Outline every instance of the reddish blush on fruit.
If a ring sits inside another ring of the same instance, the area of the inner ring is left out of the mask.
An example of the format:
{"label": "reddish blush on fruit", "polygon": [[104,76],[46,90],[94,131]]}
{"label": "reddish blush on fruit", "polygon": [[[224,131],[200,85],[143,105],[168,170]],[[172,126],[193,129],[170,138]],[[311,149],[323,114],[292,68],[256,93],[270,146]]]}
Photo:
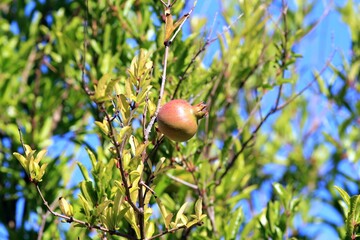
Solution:
{"label": "reddish blush on fruit", "polygon": [[206,104],[202,103],[193,106],[185,100],[180,99],[172,100],[161,107],[157,116],[158,128],[164,135],[170,139],[175,141],[182,142],[186,141],[193,137],[196,133],[198,128],[198,120],[204,117],[207,113]]}

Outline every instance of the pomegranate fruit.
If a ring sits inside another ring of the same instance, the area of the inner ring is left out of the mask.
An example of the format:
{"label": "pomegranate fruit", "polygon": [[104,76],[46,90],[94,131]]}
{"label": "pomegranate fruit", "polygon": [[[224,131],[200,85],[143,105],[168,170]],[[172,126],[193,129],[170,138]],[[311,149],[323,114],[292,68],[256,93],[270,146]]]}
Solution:
{"label": "pomegranate fruit", "polygon": [[193,106],[186,101],[181,99],[172,100],[161,107],[157,116],[158,128],[165,136],[172,140],[180,142],[186,141],[193,137],[197,131],[198,127],[198,120],[204,117],[207,113],[206,104],[202,103]]}

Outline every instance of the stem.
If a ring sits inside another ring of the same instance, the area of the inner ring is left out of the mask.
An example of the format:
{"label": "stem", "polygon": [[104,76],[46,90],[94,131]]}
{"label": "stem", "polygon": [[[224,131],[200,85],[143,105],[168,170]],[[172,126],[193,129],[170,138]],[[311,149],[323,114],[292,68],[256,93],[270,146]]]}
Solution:
{"label": "stem", "polygon": [[160,237],[166,234],[175,232],[181,229],[186,228],[186,225],[183,225],[181,226],[167,230],[164,231],[149,238],[148,240],[158,239]]}
{"label": "stem", "polygon": [[85,92],[88,96],[94,95],[94,92],[90,91],[90,90],[85,80],[86,56],[87,46],[86,39],[87,41],[87,36],[88,18],[88,0],[85,0],[86,9],[85,13],[85,17],[83,33],[84,38],[83,47],[84,48],[83,55],[83,61],[81,66],[81,70],[82,76],[81,75],[82,82],[82,86]]}
{"label": "stem", "polygon": [[145,142],[148,142],[149,135],[154,124],[160,109],[161,103],[163,97],[166,81],[166,73],[167,65],[169,50],[170,45],[165,45],[164,64],[162,78],[160,91],[158,101],[156,110],[154,115],[151,119],[146,129],[144,139],[145,137]]}
{"label": "stem", "polygon": [[104,111],[110,130],[110,137],[116,150],[117,158],[119,165],[118,163],[118,168],[119,168],[123,184],[124,184],[125,192],[128,202],[134,210],[136,212],[143,215],[143,211],[137,207],[134,203],[131,198],[130,191],[127,179],[123,165],[122,160],[122,152],[125,146],[126,141],[124,139],[121,144],[121,145],[116,141],[114,129],[112,125],[111,119],[108,113]]}
{"label": "stem", "polygon": [[56,212],[52,210],[48,203],[45,199],[37,183],[34,183],[39,194],[43,202],[49,212],[53,215],[64,219],[69,223],[70,223],[74,222],[85,226],[89,228],[90,229],[96,229],[100,230],[104,232],[108,232],[110,234],[124,237],[128,239],[136,239],[136,238],[130,235],[123,233],[120,232],[116,230],[111,230],[101,226],[97,225],[92,225],[87,222],[74,218],[71,216],[67,216]]}
{"label": "stem", "polygon": [[209,206],[207,202],[208,202],[208,198],[206,193],[206,189],[201,188],[200,184],[197,177],[195,176],[194,171],[189,165],[188,161],[184,160],[183,161],[185,164],[187,169],[189,169],[190,174],[191,174],[195,184],[197,187],[196,191],[197,189],[198,194],[203,200],[203,208],[206,209],[207,213],[209,217],[213,232],[213,233],[216,238],[218,233],[217,230],[215,220],[215,214],[213,206]]}

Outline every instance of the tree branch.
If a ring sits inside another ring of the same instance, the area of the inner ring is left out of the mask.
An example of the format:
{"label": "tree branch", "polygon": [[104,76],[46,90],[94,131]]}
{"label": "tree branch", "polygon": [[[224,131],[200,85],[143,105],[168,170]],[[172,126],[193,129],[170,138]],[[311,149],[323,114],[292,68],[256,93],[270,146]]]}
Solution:
{"label": "tree branch", "polygon": [[87,222],[74,218],[71,216],[67,216],[56,212],[52,210],[48,203],[45,199],[37,183],[34,183],[39,194],[44,204],[49,212],[53,215],[64,219],[69,223],[70,223],[74,222],[85,226],[90,229],[96,229],[100,230],[104,232],[107,232],[112,235],[115,235],[124,237],[128,239],[136,239],[136,238],[130,235],[123,233],[120,232],[116,230],[111,230],[99,225],[92,225]]}

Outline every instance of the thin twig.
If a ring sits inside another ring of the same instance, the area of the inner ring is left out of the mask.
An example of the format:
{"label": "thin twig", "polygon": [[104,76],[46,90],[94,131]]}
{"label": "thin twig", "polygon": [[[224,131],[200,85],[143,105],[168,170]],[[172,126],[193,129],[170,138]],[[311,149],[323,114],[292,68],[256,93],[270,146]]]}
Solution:
{"label": "thin twig", "polygon": [[121,144],[118,143],[116,139],[116,134],[114,128],[113,129],[111,118],[108,113],[104,111],[106,119],[108,123],[110,133],[110,137],[115,147],[118,162],[118,166],[117,167],[119,168],[123,184],[124,184],[125,192],[128,202],[134,210],[136,212],[142,214],[143,212],[136,206],[132,200],[128,183],[123,164],[122,159],[122,152],[125,146],[126,141],[124,139]]}
{"label": "thin twig", "polygon": [[189,162],[183,159],[184,164],[185,162],[186,167],[190,173],[197,188],[198,195],[203,199],[203,208],[206,209],[212,228],[213,233],[216,238],[217,236],[217,228],[215,222],[215,213],[213,210],[213,206],[209,206],[207,202],[208,202],[207,199],[206,189],[202,188],[201,187],[198,179],[194,172],[194,168],[193,167],[189,165]]}
{"label": "thin twig", "polygon": [[148,240],[158,239],[159,238],[164,235],[169,233],[173,233],[181,229],[186,228],[186,225],[182,225],[182,226],[177,227],[167,230],[164,231],[149,238]]}
{"label": "thin twig", "polygon": [[166,176],[167,176],[171,179],[182,184],[187,186],[195,190],[198,190],[198,186],[190,183],[174,176],[170,174],[167,173]]}
{"label": "thin twig", "polygon": [[[212,43],[218,40],[219,36],[212,38],[211,37],[213,30],[212,28],[207,39],[197,52],[194,55],[185,69],[179,77],[179,81],[172,95],[171,99],[173,99],[175,98],[177,93],[179,90],[180,86],[184,80],[187,73],[191,67],[195,62],[195,60],[199,57],[201,53],[205,51],[208,46]],[[244,14],[240,14],[230,25],[226,26],[224,30],[222,31],[220,35],[222,35],[231,29],[231,28],[243,15]]]}
{"label": "thin twig", "polygon": [[67,216],[54,211],[52,209],[49,205],[47,201],[45,199],[37,183],[34,183],[39,194],[44,204],[49,212],[53,215],[64,219],[69,223],[70,223],[74,222],[85,226],[90,229],[96,229],[100,230],[104,232],[107,232],[112,235],[115,235],[124,237],[128,239],[136,239],[136,238],[130,235],[123,233],[120,232],[116,230],[111,230],[99,225],[92,225],[87,222],[74,218],[71,216]]}
{"label": "thin twig", "polygon": [[[169,42],[169,44],[171,44],[175,38],[182,28],[183,25],[190,16],[195,7],[197,3],[197,0],[195,0],[193,6],[190,10],[185,16],[185,18],[177,29],[175,33],[173,35]],[[176,0],[175,0],[173,4],[174,4]]]}
{"label": "thin twig", "polygon": [[[280,111],[293,101],[305,91],[316,81],[318,76],[317,76],[309,83],[299,92],[282,104],[280,104],[280,98],[282,94],[282,89],[283,87],[282,83],[279,87],[275,103],[273,107],[265,116],[259,123],[253,131],[250,137],[242,144],[241,148],[231,159],[226,165],[225,170],[217,180],[217,176],[218,171],[219,173],[220,168],[217,169],[214,174],[214,177],[216,184],[215,186],[219,186],[222,180],[226,175],[230,169],[231,169],[239,155],[240,155],[254,138],[255,138],[256,134],[267,119],[276,112]],[[284,22],[284,37],[282,57],[280,65],[280,69],[282,70],[282,77],[285,77],[285,73],[288,56],[287,44],[288,44],[288,32],[286,16],[287,12],[287,7],[284,0],[283,3],[282,17]],[[329,59],[322,69],[318,75],[321,75],[327,68],[333,56],[332,54]],[[323,16],[327,14],[327,10],[323,15]]]}
{"label": "thin twig", "polygon": [[311,81],[305,86],[297,93],[291,97],[286,101],[280,105],[279,105],[277,109],[280,110],[281,110],[291,103],[292,102],[301,95],[308,89],[313,85],[313,83],[317,81],[318,77],[322,75],[327,68],[328,68],[331,63],[331,60],[335,54],[335,52],[334,50],[328,59],[326,63],[319,73],[315,76],[314,75],[314,79]]}
{"label": "thin twig", "polygon": [[158,99],[158,101],[155,113],[153,117],[151,119],[146,129],[144,139],[145,137],[145,142],[147,142],[149,137],[149,135],[157,117],[161,104],[164,92],[166,80],[166,73],[167,65],[169,50],[169,46],[165,46],[164,63],[163,71],[162,76],[160,91]]}
{"label": "thin twig", "polygon": [[153,190],[146,184],[142,181],[140,181],[139,184],[140,185],[144,187],[153,194],[156,199],[157,197],[157,196],[154,190]]}
{"label": "thin twig", "polygon": [[83,51],[83,62],[81,68],[82,77],[81,75],[82,82],[82,86],[84,90],[88,96],[94,95],[95,94],[91,91],[90,90],[87,83],[86,82],[85,77],[86,61],[87,43],[86,44],[87,38],[88,19],[88,0],[85,0],[86,9],[85,12],[85,18],[83,32],[84,39],[83,46],[84,50]]}
{"label": "thin twig", "polygon": [[[41,240],[44,232],[46,222],[46,218],[52,213],[50,211],[46,211],[46,213],[42,215],[40,229],[38,231],[38,238],[36,239]],[[56,207],[58,205],[58,201],[55,200],[50,206],[51,209]]]}
{"label": "thin twig", "polygon": [[[317,79],[328,67],[331,62],[331,60],[333,57],[335,52],[333,52],[322,69],[321,70],[318,75],[315,76],[313,80],[308,83],[305,87],[286,101],[284,103],[280,104],[275,108],[270,109],[269,111],[253,131],[250,137],[243,143],[242,144],[241,148],[231,159],[227,164],[225,168],[225,170],[216,181],[216,186],[220,185],[222,180],[226,175],[230,169],[231,169],[239,155],[243,152],[250,142],[255,138],[256,134],[264,123],[270,116],[286,107],[288,105],[292,102],[310,87]],[[215,173],[215,177],[216,179],[216,175]]]}

